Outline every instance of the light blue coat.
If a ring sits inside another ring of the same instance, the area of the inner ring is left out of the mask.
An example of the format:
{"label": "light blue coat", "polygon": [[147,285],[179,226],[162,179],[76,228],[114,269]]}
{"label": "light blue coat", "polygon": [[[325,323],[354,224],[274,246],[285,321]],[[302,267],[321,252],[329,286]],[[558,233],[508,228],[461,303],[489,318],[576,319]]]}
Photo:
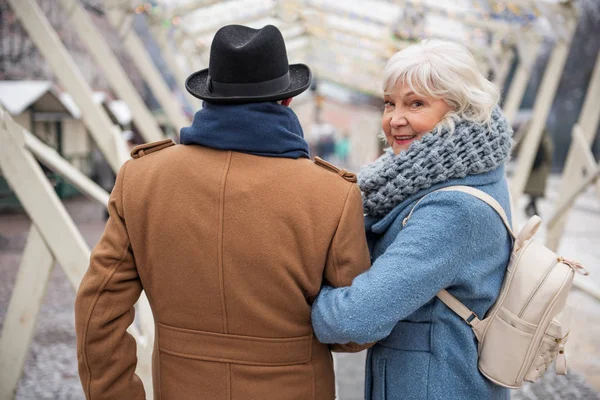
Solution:
{"label": "light blue coat", "polygon": [[491,383],[477,369],[477,343],[469,325],[434,296],[438,291],[445,288],[482,318],[498,296],[510,254],[511,239],[499,216],[485,203],[465,193],[450,191],[431,194],[418,205],[405,227],[401,224],[417,200],[435,189],[455,185],[465,185],[477,188],[493,196],[510,215],[508,191],[503,166],[486,173],[448,181],[417,193],[396,206],[389,214],[377,221],[366,218],[366,227],[373,263],[371,269],[355,278],[351,287],[333,289],[325,286],[312,306],[312,322],[317,338],[324,343],[370,342],[379,341],[368,351],[366,365],[365,398],[369,400],[408,399],[412,400],[427,399],[460,400],[483,399],[509,399],[509,390]]}

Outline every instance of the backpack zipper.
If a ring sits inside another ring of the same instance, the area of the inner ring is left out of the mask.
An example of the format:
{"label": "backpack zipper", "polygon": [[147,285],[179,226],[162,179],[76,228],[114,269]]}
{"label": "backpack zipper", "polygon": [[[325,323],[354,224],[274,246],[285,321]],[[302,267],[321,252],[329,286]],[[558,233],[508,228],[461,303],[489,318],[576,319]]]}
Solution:
{"label": "backpack zipper", "polygon": [[558,258],[554,259],[551,265],[547,269],[536,285],[535,289],[530,295],[526,302],[524,304],[518,315],[518,318],[522,318],[523,315],[529,305],[551,272],[557,264],[562,260],[559,256]]}
{"label": "backpack zipper", "polygon": [[[529,240],[516,252],[512,251],[509,259],[509,263],[507,267],[506,274],[510,274],[508,281],[504,282],[501,288],[501,291],[497,300],[492,306],[488,312],[489,315],[486,315],[486,319],[496,315],[502,303],[508,294],[507,288],[509,287],[516,272],[514,266],[518,264],[521,258],[524,253],[524,249],[528,247],[533,241]],[[487,332],[487,328],[486,328],[482,337],[484,337]],[[510,266],[513,266],[512,270],[509,269]]]}
{"label": "backpack zipper", "polygon": [[[556,302],[556,296],[548,307],[541,320],[536,332],[532,338],[532,344],[530,345],[516,380],[516,382],[522,381],[529,368],[530,368],[533,361],[531,357],[538,353],[543,339],[546,334],[546,331],[552,320],[552,318],[548,318],[548,315],[553,308]],[[563,281],[560,290],[562,290],[569,279],[572,278],[575,273],[572,268]],[[565,338],[560,338],[561,342]]]}
{"label": "backpack zipper", "polygon": [[580,263],[566,259],[562,257],[558,257],[559,261],[567,265],[577,273],[581,275],[585,276],[589,275],[589,272]]}

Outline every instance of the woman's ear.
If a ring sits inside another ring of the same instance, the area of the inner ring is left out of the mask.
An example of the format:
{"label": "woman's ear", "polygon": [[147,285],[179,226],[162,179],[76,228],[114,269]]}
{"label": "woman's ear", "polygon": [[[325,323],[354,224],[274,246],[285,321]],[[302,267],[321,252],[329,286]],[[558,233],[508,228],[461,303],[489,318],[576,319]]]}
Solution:
{"label": "woman's ear", "polygon": [[291,96],[290,98],[284,99],[281,104],[287,107],[288,106],[289,106],[292,101],[293,98]]}

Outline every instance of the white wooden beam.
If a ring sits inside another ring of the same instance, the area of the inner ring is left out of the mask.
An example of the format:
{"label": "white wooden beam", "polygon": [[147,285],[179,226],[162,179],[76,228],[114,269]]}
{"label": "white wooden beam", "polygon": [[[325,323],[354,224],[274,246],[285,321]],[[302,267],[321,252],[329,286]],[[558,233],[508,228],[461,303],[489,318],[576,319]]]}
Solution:
{"label": "white wooden beam", "polygon": [[22,374],[29,345],[34,334],[37,317],[39,313],[54,264],[54,259],[40,235],[36,227],[32,224],[28,237],[5,318],[2,331],[0,335],[0,399],[14,399],[18,382]]}
{"label": "white wooden beam", "polygon": [[[588,174],[596,169],[598,165],[590,147],[591,144],[588,141],[588,136],[582,130],[579,124],[574,124],[572,132],[572,144],[576,146],[579,150],[580,158],[582,165],[582,172],[584,171]],[[600,195],[600,191],[598,194]]]}
{"label": "white wooden beam", "polygon": [[[556,206],[555,213],[548,223],[547,227],[549,231],[553,231],[558,223],[572,207],[578,196],[584,192],[592,182],[599,181],[600,175],[600,166],[596,165],[596,168],[590,169],[586,178],[575,187],[571,186],[570,190],[565,191],[566,195],[560,199],[562,201]],[[553,243],[547,243],[547,246],[553,245],[553,250],[556,251],[558,247]]]}
{"label": "white wooden beam", "polygon": [[[77,288],[89,259],[89,249],[34,158],[25,148],[25,139],[19,126],[14,123],[6,111],[0,109],[0,170],[34,223],[26,248],[7,316],[8,326],[4,329],[0,338],[0,359],[18,363],[8,368],[1,364],[0,381],[9,393],[13,391],[20,376],[37,315],[46,287],[54,257],[58,259],[72,285]],[[23,323],[19,319],[28,313],[33,320]],[[22,337],[12,346],[15,339],[15,331],[18,327],[22,332],[17,333]],[[52,254],[47,246],[56,248],[56,253]]]}
{"label": "white wooden beam", "polygon": [[57,153],[56,150],[45,144],[35,136],[24,129],[21,130],[25,138],[25,146],[35,157],[50,169],[63,177],[67,181],[74,186],[83,194],[89,198],[106,207],[109,199],[109,195],[105,190],[68,162]]}
{"label": "white wooden beam", "polygon": [[[77,289],[89,263],[90,251],[83,238],[28,148],[27,140],[24,129],[13,121],[9,114],[0,107],[0,170],[32,221],[49,254],[59,262],[72,286]],[[141,321],[143,338],[134,325],[128,329],[139,343],[138,350],[138,363],[136,371],[145,384],[147,397],[152,398],[153,390],[151,380],[151,358],[154,330],[151,313],[146,296],[142,296],[138,302],[140,310],[138,317]],[[30,247],[34,250],[26,250],[24,257],[25,269],[23,273],[29,275],[33,262],[28,261],[36,254],[44,255],[34,238]],[[14,387],[15,372],[3,367],[0,371],[0,382],[7,382],[7,391],[12,391]],[[19,284],[14,293],[11,302],[21,303],[28,285]],[[25,357],[26,347],[19,345],[18,350],[10,350],[11,357]],[[9,335],[0,337],[0,343],[7,343],[12,337],[13,328],[10,328]],[[26,308],[35,311],[37,306],[29,304]],[[19,315],[19,307],[9,315]],[[38,284],[44,286],[47,279]],[[6,349],[0,346],[3,355]],[[10,322],[15,318],[11,316]],[[9,326],[14,326],[12,321]]]}
{"label": "white wooden beam", "polygon": [[531,39],[522,41],[518,46],[519,62],[514,76],[511,82],[503,107],[503,111],[508,121],[512,122],[514,119],[522,101],[526,88],[530,78],[531,74],[541,42],[541,41],[533,37]]}
{"label": "white wooden beam", "polygon": [[25,139],[20,126],[10,119],[6,111],[1,110],[0,115],[0,156],[0,166],[4,176],[19,199],[22,206],[35,224],[56,258],[61,265],[73,287],[78,287],[89,261],[90,250],[75,225],[36,161],[29,151],[25,147]]}
{"label": "white wooden beam", "polygon": [[[105,9],[105,14],[111,25],[121,33],[124,45],[134,63],[153,93],[173,127],[178,135],[181,128],[189,126],[191,122],[183,112],[182,106],[171,91],[165,80],[148,53],[142,41],[131,27],[132,15],[128,14],[128,11],[119,7],[114,7]],[[183,88],[183,81],[180,86]]]}
{"label": "white wooden beam", "polygon": [[59,0],[68,12],[71,22],[79,34],[79,38],[86,44],[90,53],[94,58],[98,66],[102,68],[106,77],[115,93],[129,106],[132,114],[132,119],[145,141],[149,142],[161,140],[165,137],[154,117],[138,93],[116,57],[91,19],[88,13],[79,2],[79,0]]}
{"label": "white wooden beam", "polygon": [[152,367],[152,356],[154,348],[155,332],[155,324],[152,311],[146,294],[143,290],[137,303],[136,318],[139,322],[140,328],[140,334],[136,336],[138,361],[137,365],[136,372],[142,381],[145,389],[147,398],[153,398]]}
{"label": "white wooden beam", "polygon": [[[534,106],[532,120],[530,128],[525,137],[519,153],[515,174],[512,178],[510,188],[515,204],[519,204],[519,200],[522,194],[531,171],[532,164],[536,154],[545,124],[559,84],[569,52],[571,42],[577,22],[576,12],[571,8],[565,11],[565,29],[568,33],[568,38],[557,42],[554,48],[537,94]],[[569,10],[570,15],[566,14]]]}
{"label": "white wooden beam", "polygon": [[[600,53],[597,57],[596,62],[586,94],[586,95],[576,128],[581,132],[578,136],[578,131],[573,131],[574,135],[566,160],[561,181],[561,188],[560,195],[557,201],[557,207],[560,211],[561,206],[568,203],[568,199],[581,183],[584,178],[582,173],[585,166],[584,162],[587,158],[588,170],[588,178],[592,171],[589,169],[590,157],[592,157],[590,148],[594,141],[600,120],[600,102],[598,99],[598,93],[600,93]],[[553,250],[557,250],[564,231],[568,209],[561,212],[556,212],[552,220],[553,224],[548,228],[546,245]]]}
{"label": "white wooden beam", "polygon": [[510,50],[505,50],[500,53],[500,56],[502,59],[499,66],[498,71],[496,71],[494,78],[494,82],[500,91],[502,91],[504,87],[506,80],[512,64],[515,57],[514,51]]}
{"label": "white wooden beam", "polygon": [[93,100],[92,91],[86,82],[76,64],[37,4],[35,0],[7,0],[37,48],[51,66],[55,74],[68,92],[72,95],[75,102],[81,110],[83,121],[113,170],[118,171],[123,162],[128,158],[128,154],[125,142],[121,139],[120,130],[112,122],[102,107]]}

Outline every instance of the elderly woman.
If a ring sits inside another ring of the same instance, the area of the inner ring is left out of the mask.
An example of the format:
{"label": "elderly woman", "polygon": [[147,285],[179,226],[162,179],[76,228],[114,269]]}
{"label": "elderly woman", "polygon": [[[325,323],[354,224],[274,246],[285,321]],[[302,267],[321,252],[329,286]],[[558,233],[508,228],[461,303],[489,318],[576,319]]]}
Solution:
{"label": "elderly woman", "polygon": [[[511,240],[500,218],[490,206],[474,197],[458,191],[431,192],[447,186],[464,185],[480,189],[495,198],[509,214],[510,210],[505,168],[512,144],[511,131],[497,104],[499,96],[497,88],[479,72],[473,56],[461,45],[438,41],[426,41],[398,52],[389,61],[384,72],[384,105],[382,126],[389,148],[384,155],[361,171],[359,182],[363,195],[366,230],[372,257],[372,269],[355,278],[350,287],[338,288],[324,287],[313,305],[312,320],[318,340],[328,343],[363,343],[379,341],[367,353],[365,399],[501,399],[509,397],[508,390],[488,381],[478,370],[477,343],[470,326],[435,296],[441,289],[445,289],[482,317],[497,299],[511,250]],[[421,198],[409,220],[403,221]]]}

